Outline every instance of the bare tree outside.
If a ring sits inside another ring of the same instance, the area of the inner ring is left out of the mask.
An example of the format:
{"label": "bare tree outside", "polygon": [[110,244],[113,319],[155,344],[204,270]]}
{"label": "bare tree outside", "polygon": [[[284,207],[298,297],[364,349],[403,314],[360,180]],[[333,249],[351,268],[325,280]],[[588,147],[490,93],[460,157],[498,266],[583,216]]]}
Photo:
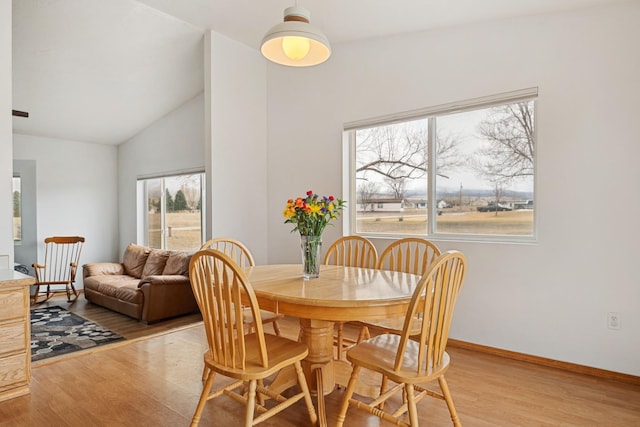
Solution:
{"label": "bare tree outside", "polygon": [[440,177],[448,178],[448,172],[453,168],[461,167],[465,162],[465,158],[461,155],[459,148],[461,143],[461,137],[450,133],[441,132],[439,129],[436,134],[436,172]]}
{"label": "bare tree outside", "polygon": [[478,151],[481,156],[475,156],[472,163],[475,170],[490,181],[505,183],[515,179],[532,177],[534,173],[534,155],[535,149],[534,126],[534,110],[533,101],[528,101],[500,106],[491,109],[488,116],[478,125],[479,134],[489,143]]}
{"label": "bare tree outside", "polygon": [[[369,172],[379,176],[386,183],[395,198],[403,198],[408,183],[412,180],[424,178],[427,172],[428,152],[428,122],[425,118],[418,120],[357,131],[357,141],[358,163],[356,171],[359,177],[364,177]],[[458,149],[460,141],[455,135],[438,133],[436,139],[436,155],[437,173],[446,178],[446,171],[452,167],[458,167],[466,161]]]}
{"label": "bare tree outside", "polygon": [[356,131],[356,138],[357,143],[356,150],[359,154],[357,158],[356,173],[360,178],[366,178],[368,174],[374,174],[388,185],[397,198],[403,197],[404,190],[406,181],[425,177],[427,168],[427,125],[425,120],[420,120],[382,126]]}
{"label": "bare tree outside", "polygon": [[357,202],[361,207],[363,211],[373,210],[373,197],[378,190],[378,185],[374,182],[368,181],[364,181],[358,185],[357,194],[358,199]]}
{"label": "bare tree outside", "polygon": [[392,193],[394,198],[398,199],[402,199],[404,197],[407,180],[407,177],[402,177],[394,178],[384,177],[384,181],[388,186]]}
{"label": "bare tree outside", "polygon": [[507,184],[508,180],[502,179],[500,180],[496,180],[495,183],[495,216],[498,216],[499,206],[500,206],[505,189],[505,187]]}

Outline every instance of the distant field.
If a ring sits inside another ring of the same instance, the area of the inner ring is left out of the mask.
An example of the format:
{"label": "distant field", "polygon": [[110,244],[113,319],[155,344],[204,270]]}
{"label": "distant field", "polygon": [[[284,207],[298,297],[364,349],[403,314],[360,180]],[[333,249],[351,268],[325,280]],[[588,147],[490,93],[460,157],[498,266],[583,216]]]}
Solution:
{"label": "distant field", "polygon": [[[498,234],[507,235],[531,235],[533,231],[533,210],[516,210],[501,212],[482,212],[473,211],[461,212],[444,212],[436,218],[437,232],[450,233]],[[367,213],[365,217],[360,216],[358,220],[358,232],[412,234],[424,234],[427,230],[427,218],[423,210],[406,210],[402,216],[397,213]],[[167,249],[192,251],[199,249],[201,243],[200,212],[180,212],[167,214],[167,226],[170,230],[167,240]],[[160,214],[149,214],[149,244],[154,247],[161,247]]]}
{"label": "distant field", "polygon": [[[201,217],[200,212],[177,212],[166,214],[166,226],[168,230],[167,243],[167,249],[178,250],[194,251],[200,248],[201,242],[201,228],[200,230]],[[161,233],[160,214],[148,214],[149,228],[149,245],[153,247],[161,247]]]}
{"label": "distant field", "polygon": [[[494,213],[496,212],[479,212],[475,211],[461,212],[444,212],[436,218],[437,232],[448,233],[500,234],[507,235],[531,235],[533,231],[533,210],[516,210]],[[412,212],[406,210],[402,216],[397,213],[368,213],[364,216],[359,216],[357,227],[357,232],[424,234],[427,230],[427,216],[423,213],[416,210]]]}

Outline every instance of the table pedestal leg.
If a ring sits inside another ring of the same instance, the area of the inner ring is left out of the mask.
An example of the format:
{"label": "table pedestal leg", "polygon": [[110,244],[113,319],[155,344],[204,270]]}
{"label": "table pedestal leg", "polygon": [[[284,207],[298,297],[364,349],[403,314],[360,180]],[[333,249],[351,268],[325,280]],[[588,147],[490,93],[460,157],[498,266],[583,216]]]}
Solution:
{"label": "table pedestal leg", "polygon": [[302,339],[309,349],[309,354],[302,362],[303,370],[309,384],[309,388],[317,398],[319,422],[320,426],[327,426],[326,412],[325,408],[324,395],[332,392],[335,387],[335,380],[333,368],[333,322],[318,320],[300,319],[300,324],[303,332]]}

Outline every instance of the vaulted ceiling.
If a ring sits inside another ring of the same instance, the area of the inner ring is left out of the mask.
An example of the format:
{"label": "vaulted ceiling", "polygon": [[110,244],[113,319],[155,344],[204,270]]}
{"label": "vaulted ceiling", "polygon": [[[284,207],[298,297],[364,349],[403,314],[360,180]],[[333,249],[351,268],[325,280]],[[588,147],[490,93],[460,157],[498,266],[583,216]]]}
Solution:
{"label": "vaulted ceiling", "polygon": [[[29,111],[30,118],[14,117],[13,124],[16,133],[95,143],[118,144],[125,141],[156,120],[200,93],[203,88],[203,33],[210,29],[257,49],[264,34],[270,27],[282,21],[283,10],[295,2],[284,0],[13,0],[13,109]],[[298,4],[310,10],[312,23],[324,31],[334,46],[344,42],[513,17],[565,11],[625,0],[301,0]]]}

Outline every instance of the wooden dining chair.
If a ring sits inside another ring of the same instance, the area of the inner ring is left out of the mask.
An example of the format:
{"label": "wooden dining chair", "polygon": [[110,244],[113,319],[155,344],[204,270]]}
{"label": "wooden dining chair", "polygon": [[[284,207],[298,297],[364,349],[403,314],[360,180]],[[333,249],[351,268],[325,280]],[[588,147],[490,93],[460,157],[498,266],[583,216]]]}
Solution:
{"label": "wooden dining chair", "polygon": [[[200,249],[215,249],[227,254],[241,269],[255,265],[254,259],[249,249],[241,242],[231,238],[222,237],[211,239],[202,245]],[[280,335],[281,333],[278,322],[285,316],[269,311],[261,310],[261,319],[263,324],[271,323],[276,335]],[[245,310],[245,322],[250,328],[254,326],[254,320],[251,314],[250,310]]]}
{"label": "wooden dining chair", "polygon": [[[31,299],[32,304],[38,304],[48,300],[57,293],[66,293],[68,302],[76,301],[78,293],[74,285],[80,257],[85,238],[77,236],[55,236],[45,238],[45,254],[43,263],[36,263],[32,264],[36,275],[35,292]],[[47,287],[43,297],[41,296],[40,286]],[[51,288],[57,286],[64,286],[64,289]]]}
{"label": "wooden dining chair", "polygon": [[[436,258],[415,289],[405,319],[401,335],[385,333],[361,342],[347,352],[347,359],[352,365],[352,372],[342,402],[336,426],[342,427],[349,406],[353,406],[400,426],[418,426],[417,403],[426,396],[436,397],[445,401],[449,410],[454,426],[461,426],[445,377],[450,361],[446,348],[453,312],[466,272],[466,258],[460,251],[449,251]],[[359,374],[362,368],[375,371],[397,383],[389,389],[382,390],[379,396],[368,403],[352,397]],[[416,318],[422,319],[417,337],[413,335],[412,324]],[[437,379],[440,390],[425,387]],[[400,391],[403,395],[402,399],[389,400]],[[401,417],[408,412],[408,423]],[[388,410],[380,409],[386,401]]]}
{"label": "wooden dining chair", "polygon": [[[440,249],[432,242],[426,239],[412,237],[400,239],[390,244],[382,253],[377,264],[377,269],[403,272],[421,276],[426,272],[433,262],[441,253]],[[370,329],[374,329],[381,333],[388,332],[399,334],[403,329],[404,318],[390,318],[367,322],[360,322],[361,326],[358,342],[370,338]]]}
{"label": "wooden dining chair", "polygon": [[[237,240],[231,238],[222,237],[218,238],[214,238],[204,243],[200,249],[213,249],[221,251],[231,258],[240,268],[250,267],[255,265],[254,259],[249,249],[244,244]],[[276,335],[281,336],[278,321],[285,316],[266,310],[260,310],[262,324],[271,324]],[[251,331],[255,329],[255,320],[250,309],[243,306],[244,321],[247,331]],[[208,374],[208,369],[205,364],[201,380],[205,381]]]}
{"label": "wooden dining chair", "polygon": [[[203,356],[208,373],[191,424],[197,427],[206,402],[223,394],[246,404],[245,426],[255,425],[271,417],[300,400],[304,399],[312,426],[317,423],[317,417],[300,361],[309,354],[306,345],[278,336],[264,333],[258,303],[253,289],[245,273],[229,256],[218,250],[204,249],[194,254],[190,262],[190,278],[194,295],[202,314],[209,349]],[[301,391],[284,396],[264,386],[265,379],[290,366],[295,370],[297,381]],[[247,331],[244,318],[242,297],[256,322],[252,332]],[[211,391],[216,373],[237,380],[231,384],[226,383],[212,393]],[[266,406],[265,398],[275,400],[275,406]]]}
{"label": "wooden dining chair", "polygon": [[[371,241],[363,237],[357,236],[343,236],[334,242],[328,249],[325,255],[324,262],[325,265],[336,265],[369,268],[375,268],[378,261],[377,250]],[[345,351],[357,342],[344,336],[344,322],[336,322],[336,330],[334,338],[334,344],[336,348],[336,358],[343,361]]]}

